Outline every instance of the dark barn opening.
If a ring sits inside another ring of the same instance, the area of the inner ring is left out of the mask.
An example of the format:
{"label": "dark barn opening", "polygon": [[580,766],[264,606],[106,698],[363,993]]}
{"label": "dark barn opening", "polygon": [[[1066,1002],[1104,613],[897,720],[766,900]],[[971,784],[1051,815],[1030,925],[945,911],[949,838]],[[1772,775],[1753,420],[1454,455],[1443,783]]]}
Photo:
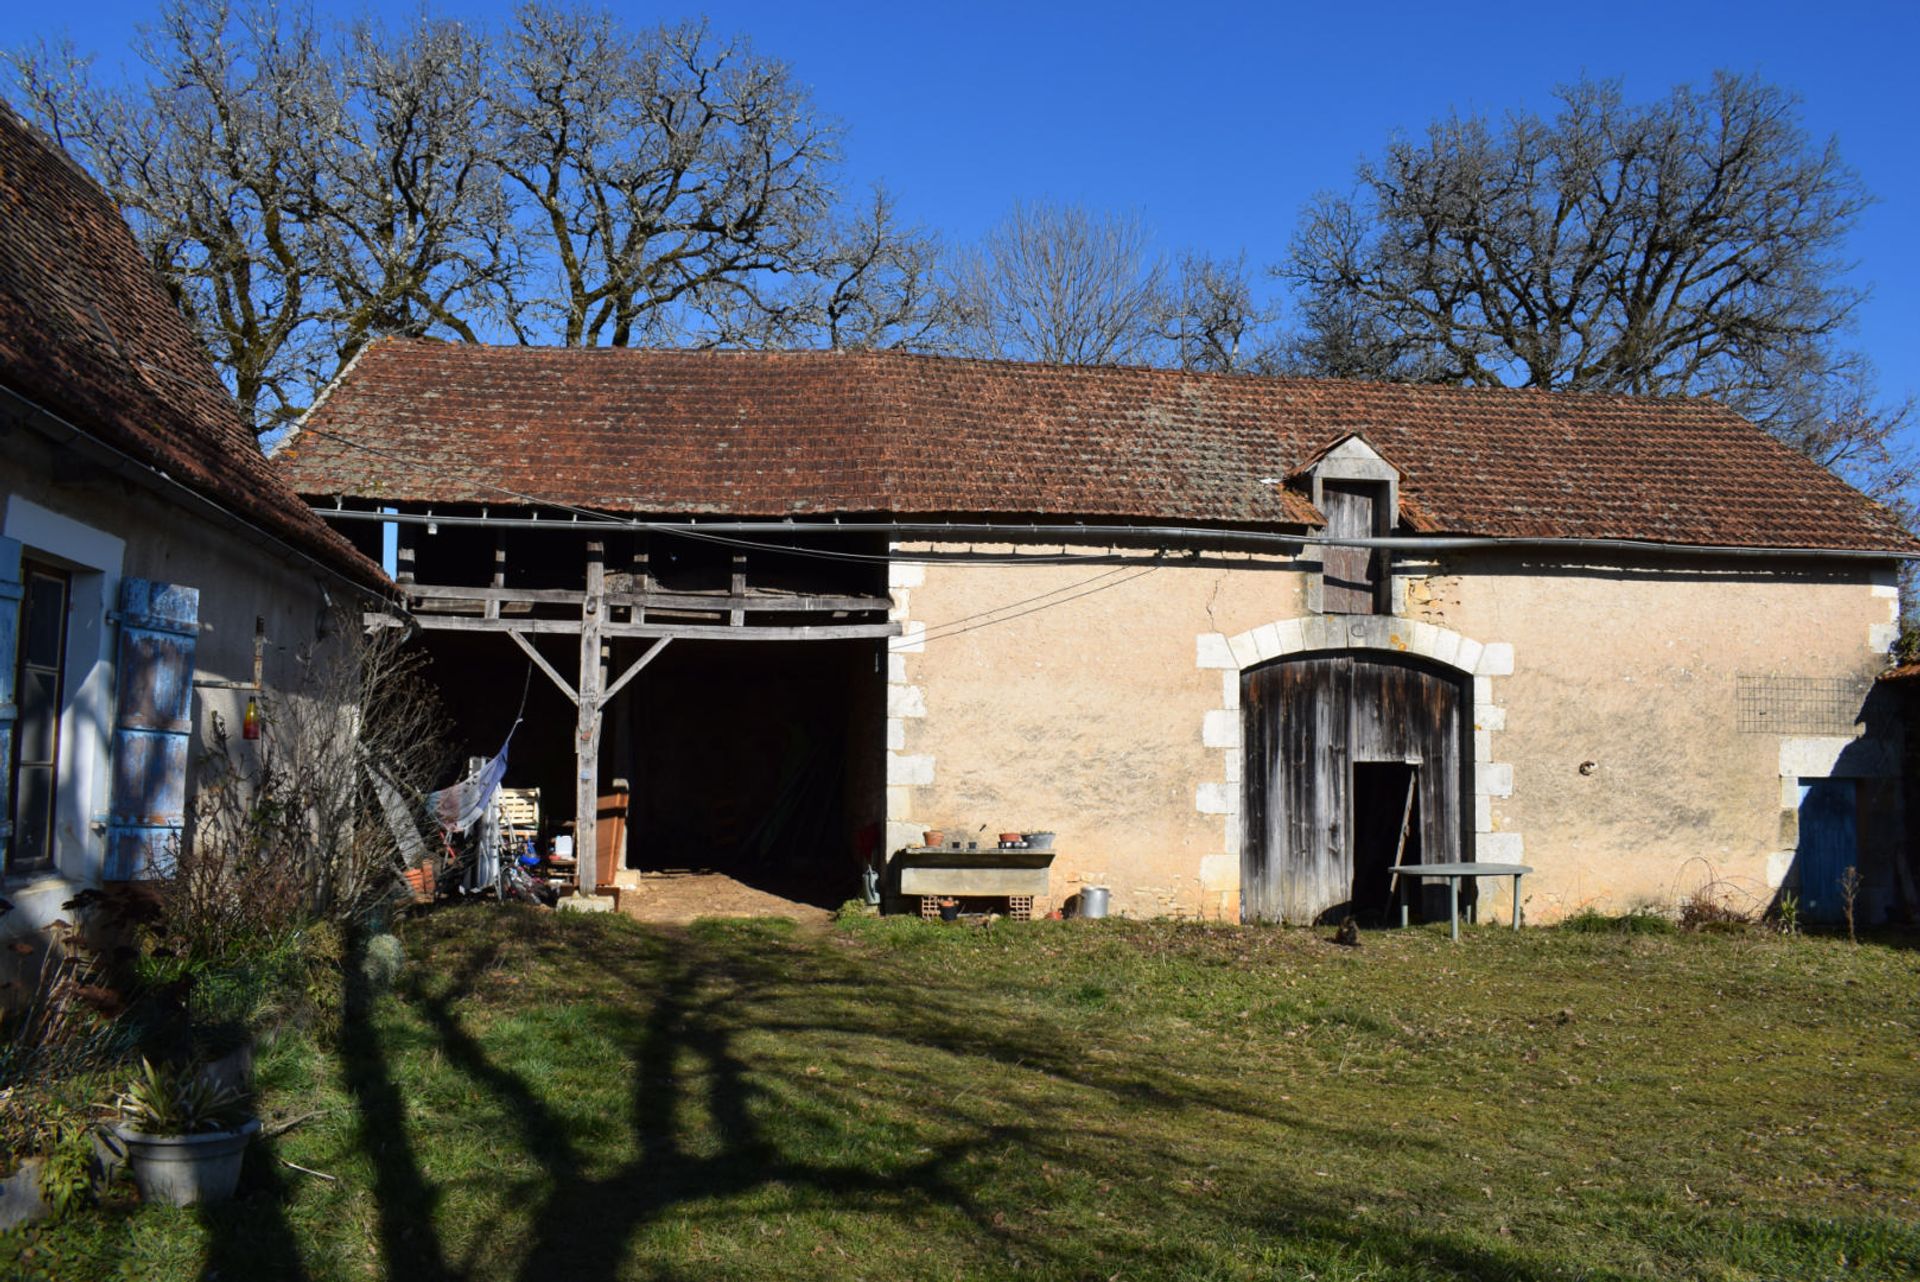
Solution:
{"label": "dark barn opening", "polygon": [[[878,854],[885,804],[886,545],[845,535],[817,547],[797,537],[724,538],[656,531],[533,529],[507,521],[464,525],[444,509],[434,523],[400,524],[399,575],[450,719],[449,737],[466,756],[490,757],[512,730],[504,786],[539,789],[542,842],[571,831],[589,778],[599,885],[632,884],[637,874],[686,870],[718,873],[783,898],[831,908],[861,891],[863,861]],[[607,693],[598,701],[599,751],[582,751],[580,692],[590,685]],[[585,617],[596,615],[600,638],[597,676],[583,668]],[[377,524],[354,531],[377,552]]]}
{"label": "dark barn opening", "polygon": [[877,642],[848,641],[758,643],[688,642],[673,645],[642,676],[605,752],[615,765],[631,760],[632,814],[625,867],[645,872],[704,870],[723,872],[756,889],[822,907],[835,907],[860,891],[862,859],[878,839],[882,814],[884,711]]}
{"label": "dark barn opening", "polygon": [[1363,924],[1380,925],[1388,923],[1394,892],[1393,865],[1422,863],[1419,832],[1418,767],[1412,764],[1385,762],[1355,762],[1353,769],[1352,803],[1354,842],[1354,867],[1349,912]]}

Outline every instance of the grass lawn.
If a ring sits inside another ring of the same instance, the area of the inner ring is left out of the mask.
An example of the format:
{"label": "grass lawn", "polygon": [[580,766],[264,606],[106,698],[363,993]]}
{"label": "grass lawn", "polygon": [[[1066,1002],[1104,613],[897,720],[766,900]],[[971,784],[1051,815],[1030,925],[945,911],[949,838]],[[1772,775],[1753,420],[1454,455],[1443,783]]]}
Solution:
{"label": "grass lawn", "polygon": [[479,907],[439,912],[406,928],[409,968],[397,993],[354,1000],[336,1045],[283,1037],[261,1059],[269,1113],[325,1112],[253,1152],[241,1200],[200,1213],[114,1202],[0,1248],[0,1268],[70,1278],[874,1279],[1012,1277],[1120,1279],[1883,1278],[1920,1273],[1920,950],[1831,939],[1479,929],[1450,946],[1443,929],[1369,933],[1357,951],[1330,946],[1319,932],[1114,921],[957,926],[859,918],[810,932],[783,922],[710,922],[666,932],[614,918]]}

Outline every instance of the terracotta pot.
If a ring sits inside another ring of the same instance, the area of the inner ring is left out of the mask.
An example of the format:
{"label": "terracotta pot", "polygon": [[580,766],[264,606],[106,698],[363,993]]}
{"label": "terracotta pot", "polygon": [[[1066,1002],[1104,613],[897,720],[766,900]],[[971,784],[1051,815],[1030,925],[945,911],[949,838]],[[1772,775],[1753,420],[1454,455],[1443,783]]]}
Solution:
{"label": "terracotta pot", "polygon": [[998,840],[1003,845],[1012,845],[1023,841],[1023,834],[1016,832],[1004,832],[999,834]]}
{"label": "terracotta pot", "polygon": [[923,842],[925,846],[931,848],[941,846],[946,838],[943,830],[926,830],[923,834]]}

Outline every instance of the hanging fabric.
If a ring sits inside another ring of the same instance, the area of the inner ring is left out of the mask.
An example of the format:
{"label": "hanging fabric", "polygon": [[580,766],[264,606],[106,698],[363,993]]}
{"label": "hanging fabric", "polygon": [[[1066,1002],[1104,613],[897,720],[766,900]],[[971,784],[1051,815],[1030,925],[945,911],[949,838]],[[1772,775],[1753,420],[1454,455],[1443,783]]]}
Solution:
{"label": "hanging fabric", "polygon": [[427,801],[428,811],[443,829],[461,833],[468,831],[487,811],[506,771],[508,751],[512,736],[512,730],[494,757],[462,781],[447,788],[428,794]]}

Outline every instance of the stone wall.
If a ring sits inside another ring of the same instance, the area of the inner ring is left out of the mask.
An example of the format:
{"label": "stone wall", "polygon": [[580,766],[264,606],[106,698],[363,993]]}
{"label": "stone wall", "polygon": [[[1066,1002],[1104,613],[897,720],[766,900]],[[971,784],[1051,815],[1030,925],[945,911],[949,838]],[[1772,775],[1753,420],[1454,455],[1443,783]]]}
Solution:
{"label": "stone wall", "polygon": [[[1532,864],[1523,905],[1530,920],[1547,921],[1584,907],[1671,906],[1706,884],[1762,904],[1782,882],[1794,844],[1792,788],[1811,761],[1867,777],[1893,769],[1893,748],[1852,731],[1828,737],[1740,731],[1734,690],[1740,675],[1867,679],[1884,663],[1893,603],[1890,570],[1855,561],[1777,566],[1745,561],[1564,566],[1498,554],[1395,567],[1400,618],[1322,619],[1306,613],[1309,562],[1232,556],[1145,561],[1123,557],[1013,566],[941,557],[1007,557],[1015,548],[897,548],[893,612],[907,631],[888,659],[888,845],[909,845],[926,826],[989,841],[1001,829],[1053,828],[1060,834],[1052,887],[1058,901],[1083,884],[1110,885],[1116,912],[1238,918],[1241,669],[1294,652],[1351,647],[1412,651],[1472,676],[1474,825],[1478,858]],[[1484,910],[1505,913],[1505,882],[1486,887]]]}

